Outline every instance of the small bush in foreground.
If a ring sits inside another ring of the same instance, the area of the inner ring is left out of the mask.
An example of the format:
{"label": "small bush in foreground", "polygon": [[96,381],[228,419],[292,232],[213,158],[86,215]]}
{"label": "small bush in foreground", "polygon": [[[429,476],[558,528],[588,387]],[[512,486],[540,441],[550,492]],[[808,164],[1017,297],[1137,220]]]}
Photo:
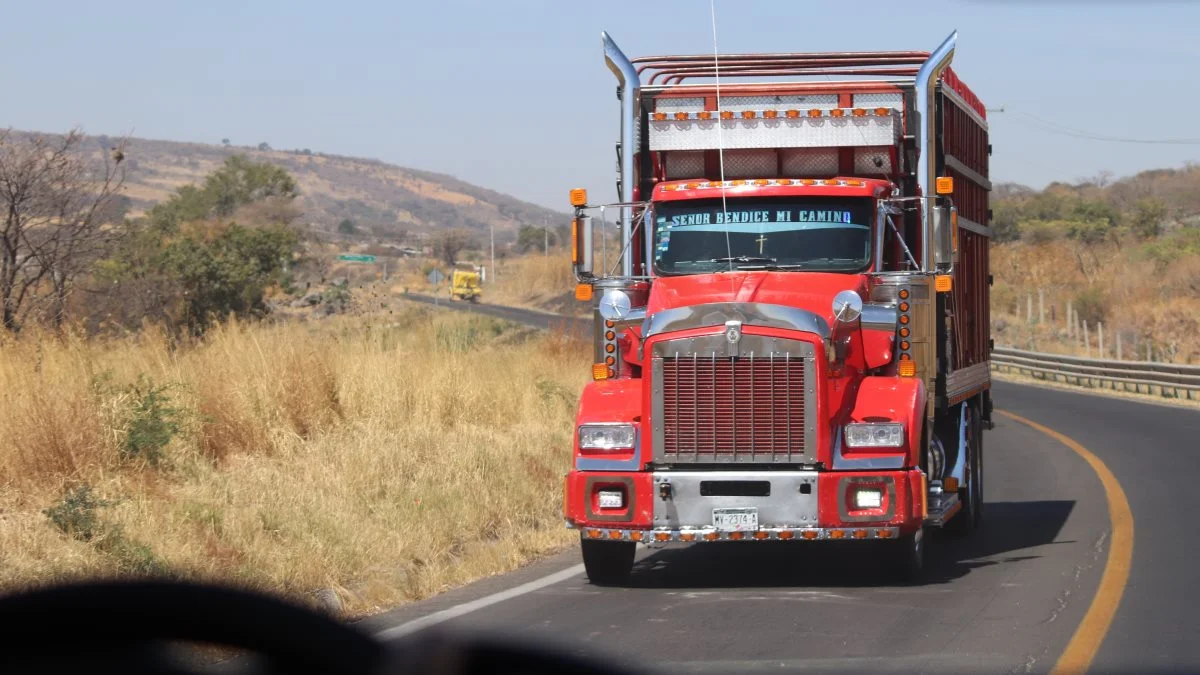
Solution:
{"label": "small bush in foreground", "polygon": [[98,514],[99,509],[112,506],[112,502],[99,498],[93,491],[92,487],[86,483],[68,489],[58,501],[44,512],[54,526],[64,533],[79,541],[90,542],[103,533],[103,526]]}

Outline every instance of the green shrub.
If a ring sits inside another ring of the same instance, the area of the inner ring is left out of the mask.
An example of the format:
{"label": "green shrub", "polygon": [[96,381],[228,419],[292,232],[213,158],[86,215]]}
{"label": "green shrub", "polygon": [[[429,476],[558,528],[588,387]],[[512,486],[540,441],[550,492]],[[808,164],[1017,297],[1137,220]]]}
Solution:
{"label": "green shrub", "polygon": [[128,429],[121,453],[125,459],[141,459],[156,467],[164,458],[166,447],[180,430],[180,419],[181,410],[170,405],[171,399],[164,393],[165,387],[156,386],[144,379],[132,389],[133,398]]}
{"label": "green shrub", "polygon": [[104,500],[95,495],[90,485],[85,483],[68,489],[57,502],[43,512],[57,529],[77,540],[88,542],[95,540],[102,535],[105,529],[98,513],[99,509],[113,505],[113,502]]}
{"label": "green shrub", "polygon": [[1105,320],[1108,314],[1109,306],[1109,300],[1106,293],[1095,286],[1082,291],[1076,295],[1073,301],[1073,305],[1079,319],[1093,326]]}

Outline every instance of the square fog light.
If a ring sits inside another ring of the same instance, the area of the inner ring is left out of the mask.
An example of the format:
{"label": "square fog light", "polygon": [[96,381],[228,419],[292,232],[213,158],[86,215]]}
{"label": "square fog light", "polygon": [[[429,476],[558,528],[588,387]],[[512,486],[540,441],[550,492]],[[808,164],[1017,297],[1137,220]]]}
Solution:
{"label": "square fog light", "polygon": [[604,509],[612,509],[623,508],[625,503],[623,490],[600,490],[598,493],[598,507]]}
{"label": "square fog light", "polygon": [[856,509],[877,509],[882,507],[882,501],[883,495],[882,490],[876,489],[860,489],[855,492],[854,501]]}

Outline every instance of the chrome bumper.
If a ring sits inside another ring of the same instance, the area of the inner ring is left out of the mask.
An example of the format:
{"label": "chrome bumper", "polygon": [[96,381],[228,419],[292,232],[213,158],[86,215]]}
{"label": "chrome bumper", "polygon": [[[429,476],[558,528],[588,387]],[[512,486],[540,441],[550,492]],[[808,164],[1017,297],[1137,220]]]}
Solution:
{"label": "chrome bumper", "polygon": [[[713,530],[713,509],[751,507],[756,508],[760,531],[795,531],[818,527],[818,471],[663,471],[654,473],[654,528],[668,531]],[[664,492],[669,492],[669,497],[663,498]]]}

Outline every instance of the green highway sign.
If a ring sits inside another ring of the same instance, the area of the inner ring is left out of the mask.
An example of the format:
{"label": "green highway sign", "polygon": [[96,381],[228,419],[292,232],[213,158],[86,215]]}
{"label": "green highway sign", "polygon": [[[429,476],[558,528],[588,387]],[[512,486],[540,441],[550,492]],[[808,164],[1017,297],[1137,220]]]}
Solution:
{"label": "green highway sign", "polygon": [[372,255],[355,255],[346,254],[337,256],[339,260],[355,262],[372,263],[376,262],[376,256]]}

